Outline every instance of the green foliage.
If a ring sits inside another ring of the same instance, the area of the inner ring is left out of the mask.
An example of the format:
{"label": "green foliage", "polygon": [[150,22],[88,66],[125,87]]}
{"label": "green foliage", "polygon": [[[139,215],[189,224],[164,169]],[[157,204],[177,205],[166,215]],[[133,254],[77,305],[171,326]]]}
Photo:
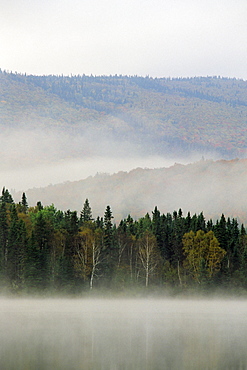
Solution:
{"label": "green foliage", "polygon": [[22,195],[21,205],[22,207],[22,212],[26,214],[28,209],[28,204],[27,200],[26,195],[24,192]]}
{"label": "green foliage", "polygon": [[83,223],[88,222],[92,220],[92,211],[90,206],[89,201],[87,198],[84,203],[83,208],[81,212],[80,219],[81,223]]}
{"label": "green foliage", "polygon": [[224,249],[220,248],[219,243],[217,239],[214,235],[212,231],[206,233],[202,230],[198,230],[195,234],[192,230],[188,233],[184,234],[182,242],[183,242],[183,249],[186,257],[185,262],[186,267],[186,263],[192,275],[197,282],[201,283],[203,279],[208,278],[212,278],[216,272],[220,270],[222,260],[226,252]]}
{"label": "green foliage", "polygon": [[2,196],[1,194],[0,200],[2,203],[6,203],[13,204],[14,202],[12,197],[7,188],[6,190],[4,186],[2,190]]}
{"label": "green foliage", "polygon": [[104,216],[104,242],[105,248],[111,248],[112,246],[113,227],[112,220],[113,218],[111,209],[109,205],[106,208]]}
{"label": "green foliage", "polygon": [[205,287],[214,286],[240,287],[247,290],[247,238],[244,226],[239,227],[236,219],[225,219],[224,215],[214,223],[212,220],[206,221],[203,213],[184,216],[181,209],[164,215],[155,207],[151,218],[148,213],[136,221],[129,215],[117,225],[113,224],[113,217],[111,207],[107,206],[103,217],[98,216],[94,221],[91,216],[91,209],[87,200],[83,214],[83,222],[78,219],[76,211],[68,210],[64,212],[56,209],[54,205],[44,206],[39,202],[36,207],[28,207],[23,204],[8,203],[5,199],[11,199],[11,195],[4,190],[4,196],[0,201],[0,285],[8,288],[13,291],[42,291],[46,290],[74,292],[97,288],[127,289],[131,287],[170,287],[181,291],[196,282]]}

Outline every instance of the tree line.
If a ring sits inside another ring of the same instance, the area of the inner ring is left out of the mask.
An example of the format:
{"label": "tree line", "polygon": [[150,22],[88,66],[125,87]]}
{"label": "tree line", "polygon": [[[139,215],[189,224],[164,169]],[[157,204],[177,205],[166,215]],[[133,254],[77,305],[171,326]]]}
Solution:
{"label": "tree line", "polygon": [[130,215],[116,226],[110,205],[106,207],[104,215],[93,220],[89,199],[85,200],[80,213],[69,210],[65,211],[57,210],[54,205],[43,206],[39,200],[34,208],[29,206],[24,192],[20,203],[15,203],[8,189],[3,188],[0,200],[0,284],[2,289],[8,289],[15,292],[51,291],[62,292],[80,292],[88,290],[104,288],[119,290],[143,287],[151,289],[158,287],[162,289],[166,287],[184,289],[198,287],[208,288],[215,287],[247,288],[247,237],[244,225],[239,226],[236,219],[225,218],[224,214],[215,222],[205,219],[203,213],[184,216],[181,209],[172,213],[161,214],[156,206],[150,215],[149,213],[135,221]]}

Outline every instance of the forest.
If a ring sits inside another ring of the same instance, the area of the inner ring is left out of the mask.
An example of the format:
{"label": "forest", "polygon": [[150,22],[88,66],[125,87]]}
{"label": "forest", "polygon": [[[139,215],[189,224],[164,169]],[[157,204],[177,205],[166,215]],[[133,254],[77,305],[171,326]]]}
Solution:
{"label": "forest", "polygon": [[84,75],[58,76],[53,75],[39,76],[0,71],[0,122],[4,129],[8,127],[28,126],[35,127],[50,127],[71,130],[81,134],[90,129],[96,136],[107,135],[112,135],[116,141],[118,138],[137,143],[143,150],[160,154],[183,152],[188,154],[193,151],[198,150],[205,152],[214,151],[218,153],[221,158],[245,157],[247,140],[246,134],[247,104],[246,81],[216,76],[188,78],[153,78],[149,77],[116,75],[112,76],[88,76]]}
{"label": "forest", "polygon": [[245,291],[247,287],[247,237],[244,225],[239,225],[236,219],[226,218],[223,213],[215,223],[212,219],[206,220],[203,213],[191,215],[189,211],[185,217],[181,209],[162,215],[156,206],[153,211],[136,220],[129,216],[115,224],[110,204],[106,207],[104,215],[93,219],[89,200],[85,199],[80,214],[72,210],[63,211],[57,210],[54,205],[44,206],[39,200],[35,207],[29,207],[27,198],[24,192],[19,203],[15,203],[8,189],[4,187],[0,199],[0,282],[1,290],[17,294],[38,292],[43,293],[47,292],[77,294],[84,292],[106,289],[110,291],[122,292],[139,289],[150,291],[170,289],[175,291],[198,290],[209,291],[216,288],[236,291]]}

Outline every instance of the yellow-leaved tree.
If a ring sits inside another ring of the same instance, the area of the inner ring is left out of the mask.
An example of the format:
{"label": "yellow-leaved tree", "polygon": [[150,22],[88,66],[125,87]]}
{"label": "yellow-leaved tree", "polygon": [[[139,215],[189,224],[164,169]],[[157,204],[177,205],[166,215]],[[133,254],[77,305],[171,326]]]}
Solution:
{"label": "yellow-leaved tree", "polygon": [[200,230],[195,233],[192,230],[188,233],[184,234],[182,241],[183,243],[183,250],[186,257],[184,265],[190,272],[194,278],[198,283],[202,283],[201,282],[202,273],[210,278],[215,275],[216,272],[219,271],[221,262],[226,253],[226,251],[220,247],[217,239],[212,231],[206,233],[202,230]]}
{"label": "yellow-leaved tree", "polygon": [[94,280],[97,275],[98,268],[102,261],[103,241],[103,237],[102,230],[90,228],[90,223],[89,226],[82,227],[77,236],[75,250],[76,252],[74,256],[74,267],[77,275],[81,277],[85,280],[89,280],[89,285],[91,290],[93,288]]}

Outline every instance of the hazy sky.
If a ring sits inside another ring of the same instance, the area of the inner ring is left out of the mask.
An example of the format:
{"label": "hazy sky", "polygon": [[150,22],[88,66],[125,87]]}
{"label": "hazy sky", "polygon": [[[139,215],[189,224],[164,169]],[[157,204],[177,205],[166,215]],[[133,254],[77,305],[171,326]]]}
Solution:
{"label": "hazy sky", "polygon": [[217,75],[247,79],[247,0],[103,0],[1,0],[0,17],[0,68],[19,72],[37,74],[91,74],[95,75],[108,74],[146,75],[164,77]]}

